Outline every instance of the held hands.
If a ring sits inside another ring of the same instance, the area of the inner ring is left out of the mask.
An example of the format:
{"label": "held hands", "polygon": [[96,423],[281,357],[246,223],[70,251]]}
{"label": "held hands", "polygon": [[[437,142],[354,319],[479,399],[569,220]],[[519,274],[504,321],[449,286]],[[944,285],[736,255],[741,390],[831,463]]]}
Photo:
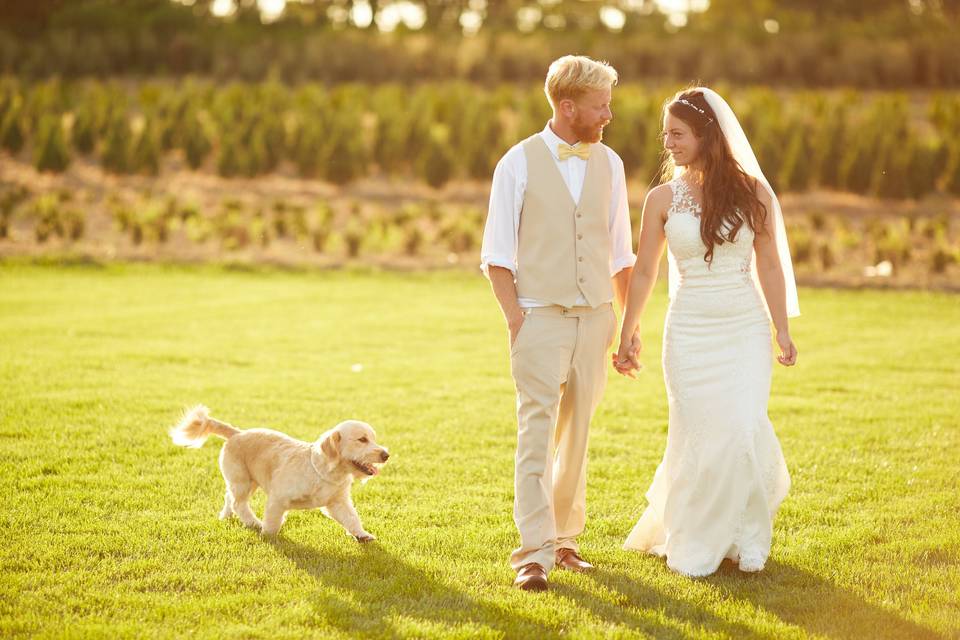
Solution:
{"label": "held hands", "polygon": [[796,364],[798,352],[796,347],[787,331],[777,332],[776,341],[781,354],[777,356],[777,361],[784,366],[792,366]]}
{"label": "held hands", "polygon": [[629,340],[626,340],[622,334],[618,352],[611,354],[612,359],[612,363],[616,371],[622,375],[627,376],[632,378],[636,378],[635,372],[640,370],[643,366],[639,361],[639,356],[642,350],[642,343],[640,338],[639,331],[634,331]]}

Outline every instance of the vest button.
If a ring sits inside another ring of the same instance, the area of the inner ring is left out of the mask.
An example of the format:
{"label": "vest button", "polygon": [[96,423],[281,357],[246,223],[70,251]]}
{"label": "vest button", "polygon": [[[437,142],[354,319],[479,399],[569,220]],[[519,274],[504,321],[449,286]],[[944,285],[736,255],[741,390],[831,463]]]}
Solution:
{"label": "vest button", "polygon": [[583,262],[583,258],[581,255],[579,258],[578,256],[578,261],[581,262]]}
{"label": "vest button", "polygon": [[584,277],[580,277],[579,279],[579,283],[580,281],[581,283],[585,281],[585,278]]}
{"label": "vest button", "polygon": [[578,212],[577,212],[576,216],[577,218],[581,218],[582,217],[582,213]]}
{"label": "vest button", "polygon": [[578,240],[583,238],[583,237],[582,233],[578,233],[577,236],[577,238]]}

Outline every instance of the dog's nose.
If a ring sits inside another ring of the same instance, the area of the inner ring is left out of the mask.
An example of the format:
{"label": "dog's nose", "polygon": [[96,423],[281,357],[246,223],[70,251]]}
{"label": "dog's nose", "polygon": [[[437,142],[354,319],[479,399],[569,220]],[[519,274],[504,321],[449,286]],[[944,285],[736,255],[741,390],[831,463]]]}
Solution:
{"label": "dog's nose", "polygon": [[386,451],[382,451],[380,455],[381,455],[381,459],[384,463],[385,462],[387,461],[389,457],[389,453]]}

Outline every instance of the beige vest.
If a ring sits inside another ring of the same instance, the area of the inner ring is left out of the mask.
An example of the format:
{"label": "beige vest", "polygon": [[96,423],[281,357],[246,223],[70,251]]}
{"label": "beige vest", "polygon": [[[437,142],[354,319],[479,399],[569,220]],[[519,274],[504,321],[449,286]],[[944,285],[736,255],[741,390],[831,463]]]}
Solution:
{"label": "beige vest", "polygon": [[537,133],[523,142],[527,164],[528,176],[520,218],[517,257],[517,296],[569,307],[573,306],[580,293],[592,308],[613,299],[610,270],[611,242],[609,228],[612,175],[608,156],[601,146],[594,146],[587,163],[580,203],[574,202],[551,153],[542,137]]}

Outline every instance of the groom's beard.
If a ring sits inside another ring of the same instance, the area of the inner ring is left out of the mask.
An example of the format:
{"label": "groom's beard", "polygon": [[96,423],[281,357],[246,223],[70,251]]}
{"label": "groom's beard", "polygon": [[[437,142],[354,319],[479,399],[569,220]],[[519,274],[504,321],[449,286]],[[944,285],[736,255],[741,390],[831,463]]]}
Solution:
{"label": "groom's beard", "polygon": [[578,115],[571,125],[571,129],[580,142],[593,143],[599,142],[602,138],[603,128],[610,121],[602,121],[598,123],[589,124],[584,122]]}

